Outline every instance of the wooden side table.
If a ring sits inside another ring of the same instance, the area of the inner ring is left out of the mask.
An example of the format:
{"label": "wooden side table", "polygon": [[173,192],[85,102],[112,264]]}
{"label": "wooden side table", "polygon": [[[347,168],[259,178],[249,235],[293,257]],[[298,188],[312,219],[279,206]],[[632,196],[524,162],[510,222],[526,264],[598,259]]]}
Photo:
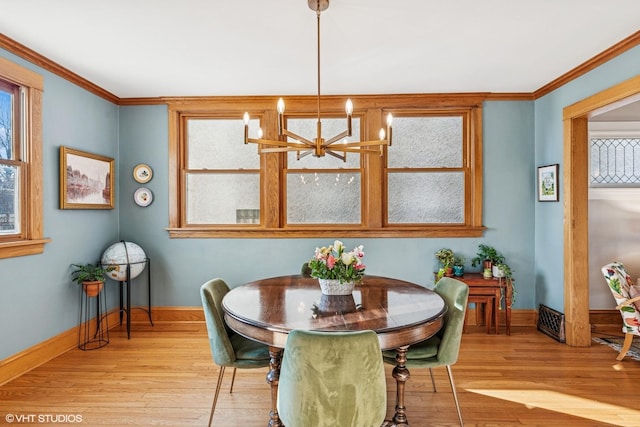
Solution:
{"label": "wooden side table", "polygon": [[[501,306],[501,300],[504,299],[506,334],[510,336],[511,318],[511,309],[512,289],[510,281],[499,278],[484,278],[481,273],[466,273],[462,276],[454,278],[463,282],[469,286],[469,304],[475,299],[484,300],[489,296],[493,296],[493,320],[495,324],[495,332],[499,334],[499,310]],[[437,272],[434,275],[437,281]],[[486,331],[489,332],[489,327]]]}

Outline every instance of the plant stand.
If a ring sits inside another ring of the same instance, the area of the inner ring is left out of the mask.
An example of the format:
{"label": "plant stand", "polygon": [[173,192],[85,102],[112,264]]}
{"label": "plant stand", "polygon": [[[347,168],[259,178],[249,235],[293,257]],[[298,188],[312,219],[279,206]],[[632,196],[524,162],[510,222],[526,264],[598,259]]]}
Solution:
{"label": "plant stand", "polygon": [[106,292],[103,290],[94,297],[88,296],[84,291],[82,286],[80,286],[80,309],[78,329],[78,346],[82,351],[97,349],[103,347],[109,343],[109,331],[107,315],[107,309]]}

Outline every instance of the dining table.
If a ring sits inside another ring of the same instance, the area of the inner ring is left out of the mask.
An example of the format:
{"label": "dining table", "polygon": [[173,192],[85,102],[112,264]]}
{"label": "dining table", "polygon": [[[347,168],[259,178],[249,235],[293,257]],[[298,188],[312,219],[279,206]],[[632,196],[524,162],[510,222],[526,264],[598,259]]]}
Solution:
{"label": "dining table", "polygon": [[223,297],[222,305],[226,324],[236,333],[269,346],[270,364],[266,379],[271,391],[271,409],[269,413],[268,427],[283,427],[277,411],[277,395],[281,361],[289,332],[294,330],[331,331],[351,331],[372,330],[376,333],[382,350],[396,350],[396,363],[391,374],[396,382],[396,403],[393,417],[386,419],[382,426],[408,426],[404,395],[405,384],[411,375],[405,365],[408,346],[432,337],[442,328],[447,307],[445,302],[438,294],[424,286],[393,278],[366,275],[355,287],[351,295],[323,295],[316,279],[300,275],[288,275],[257,280],[233,288]]}

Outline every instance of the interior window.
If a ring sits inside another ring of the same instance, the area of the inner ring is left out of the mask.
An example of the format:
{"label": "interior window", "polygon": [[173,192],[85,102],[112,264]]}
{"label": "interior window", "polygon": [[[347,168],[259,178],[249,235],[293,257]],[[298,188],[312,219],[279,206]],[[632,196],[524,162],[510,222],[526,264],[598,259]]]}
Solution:
{"label": "interior window", "polygon": [[[279,118],[274,97],[220,97],[172,100],[168,98],[170,132],[170,210],[169,237],[319,237],[339,235],[343,237],[470,237],[482,235],[482,98],[478,95],[460,95],[448,97],[443,95],[353,96],[352,135],[347,142],[375,140],[387,113],[393,113],[393,144],[377,153],[348,153],[345,160],[326,155],[320,158],[293,151],[259,150],[269,148],[252,142],[244,144],[244,111],[249,113],[248,133],[255,140],[259,130],[269,140],[277,139]],[[317,137],[317,98],[300,96],[291,101],[284,119],[288,131],[312,141]],[[344,98],[334,95],[322,101],[327,112],[321,115],[322,138],[328,140],[345,131]]]}

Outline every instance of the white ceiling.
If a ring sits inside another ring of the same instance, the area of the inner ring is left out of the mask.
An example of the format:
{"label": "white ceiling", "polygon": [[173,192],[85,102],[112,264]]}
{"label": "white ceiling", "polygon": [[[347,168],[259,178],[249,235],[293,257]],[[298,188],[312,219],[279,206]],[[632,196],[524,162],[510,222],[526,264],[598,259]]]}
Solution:
{"label": "white ceiling", "polygon": [[[305,0],[56,0],[0,0],[0,28],[2,33],[121,98],[171,96],[316,94],[316,18]],[[456,92],[532,92],[640,30],[640,0],[334,0],[321,17],[322,94],[431,93]]]}

